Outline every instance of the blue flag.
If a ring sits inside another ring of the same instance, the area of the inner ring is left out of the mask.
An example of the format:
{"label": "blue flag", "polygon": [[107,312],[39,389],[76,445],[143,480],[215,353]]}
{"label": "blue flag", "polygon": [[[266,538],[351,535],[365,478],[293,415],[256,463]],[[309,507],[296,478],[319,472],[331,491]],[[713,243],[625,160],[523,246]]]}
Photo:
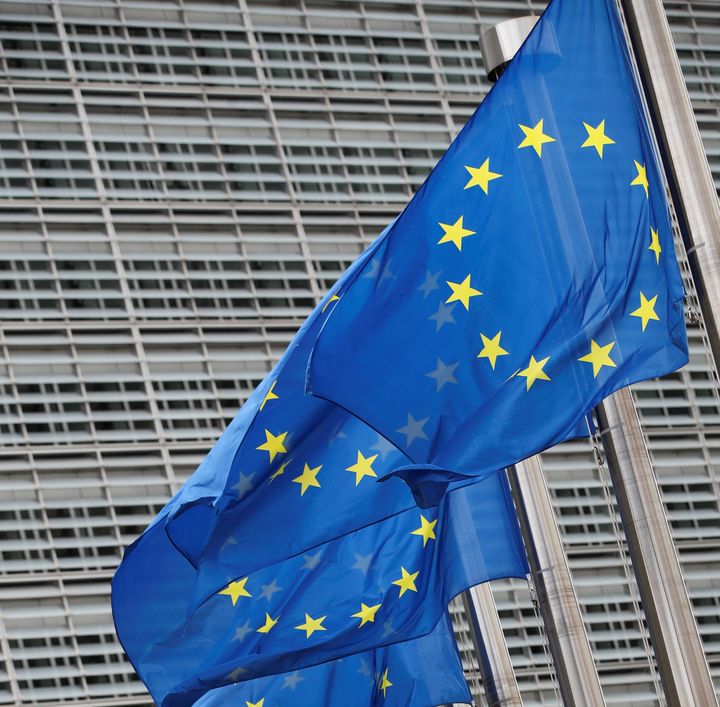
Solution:
{"label": "blue flag", "polygon": [[423,635],[432,630],[451,597],[468,586],[497,577],[525,575],[525,559],[504,475],[492,474],[478,484],[456,484],[442,505],[420,513],[406,485],[397,479],[380,485],[375,479],[410,460],[376,432],[337,405],[304,395],[305,372],[312,343],[355,270],[371,257],[386,236],[381,236],[305,323],[278,365],[252,396],[189,481],[128,550],[113,580],[112,604],[118,635],[129,657],[157,703],[165,706],[190,704],[212,688],[294,670]]}
{"label": "blue flag", "polygon": [[[392,441],[416,465],[425,465],[425,474],[447,477],[446,469],[470,476],[501,468],[583,432],[585,415],[606,395],[633,382],[671,372],[687,362],[682,285],[675,257],[664,184],[651,134],[622,33],[615,0],[554,0],[506,71],[395,223],[370,260],[359,268],[324,325],[311,356],[307,390],[350,411]],[[407,478],[419,477],[417,468],[404,471]]]}
{"label": "blue flag", "polygon": [[449,618],[445,615],[431,633],[421,638],[294,672],[240,683],[212,690],[195,703],[196,707],[225,707],[232,704],[241,707],[277,707],[283,705],[331,705],[350,704],[354,707],[427,707],[450,703],[470,703],[471,699],[455,643]]}

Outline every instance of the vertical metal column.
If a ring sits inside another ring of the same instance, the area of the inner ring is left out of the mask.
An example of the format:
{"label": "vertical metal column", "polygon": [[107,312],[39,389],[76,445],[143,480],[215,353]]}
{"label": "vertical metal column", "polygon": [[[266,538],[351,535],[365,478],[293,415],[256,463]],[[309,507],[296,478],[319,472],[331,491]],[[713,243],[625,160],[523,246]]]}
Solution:
{"label": "vertical metal column", "polygon": [[485,693],[489,707],[522,707],[523,703],[500,622],[492,592],[488,583],[473,587],[463,594],[463,603],[468,616],[474,645],[478,655]]}
{"label": "vertical metal column", "polygon": [[609,467],[620,510],[631,558],[659,669],[661,679],[668,703],[672,707],[710,707],[718,704],[690,603],[660,493],[651,463],[632,395],[629,389],[622,389],[605,400],[597,409],[602,428],[613,431],[604,437],[604,448],[608,456]]}
{"label": "vertical metal column", "polygon": [[624,0],[625,13],[634,48],[639,61],[644,86],[648,95],[656,129],[662,146],[667,175],[670,180],[684,236],[688,242],[690,264],[697,289],[704,322],[710,339],[716,370],[720,371],[720,206],[712,175],[710,171],[665,12],[661,0]]}
{"label": "vertical metal column", "polygon": [[534,456],[516,465],[509,470],[510,481],[539,603],[539,607],[553,659],[563,702],[568,706],[599,707],[605,703],[598,675],[585,629],[544,474],[540,457]]}

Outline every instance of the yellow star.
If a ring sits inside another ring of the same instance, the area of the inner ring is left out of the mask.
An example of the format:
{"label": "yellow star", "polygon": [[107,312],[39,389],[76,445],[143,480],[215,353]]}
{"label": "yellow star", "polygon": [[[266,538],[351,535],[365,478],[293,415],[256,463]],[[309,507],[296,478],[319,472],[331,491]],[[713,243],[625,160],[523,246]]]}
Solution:
{"label": "yellow star", "polygon": [[411,534],[418,535],[423,538],[423,547],[425,547],[428,540],[431,539],[437,539],[434,530],[438,520],[428,521],[421,513],[420,517],[421,521],[421,527],[411,532]]}
{"label": "yellow star", "polygon": [[301,485],[301,497],[310,486],[320,488],[321,486],[316,477],[318,473],[321,469],[322,465],[311,469],[306,462],[304,465],[303,473],[294,479],[292,481]]}
{"label": "yellow star", "polygon": [[543,124],[544,120],[540,119],[538,123],[533,128],[520,124],[519,126],[525,135],[523,141],[518,145],[518,149],[528,147],[532,147],[536,150],[537,155],[541,157],[543,143],[555,142],[555,139],[543,133]]}
{"label": "yellow star", "polygon": [[266,634],[270,632],[270,630],[277,624],[279,617],[273,620],[269,613],[265,613],[265,624],[256,630],[259,633]]}
{"label": "yellow star", "polygon": [[659,240],[659,232],[651,227],[651,244],[648,249],[649,250],[655,253],[656,259],[656,264],[659,264],[659,260],[662,249]]}
{"label": "yellow star", "polygon": [[261,404],[259,409],[262,411],[266,403],[271,400],[277,399],[280,397],[273,392],[275,386],[278,380],[274,380],[270,388],[264,398]]}
{"label": "yellow star", "polygon": [[589,136],[581,146],[583,148],[590,147],[594,147],[602,160],[603,156],[603,150],[605,145],[614,144],[616,142],[605,134],[605,120],[602,120],[597,127],[593,128],[589,123],[582,122]]}
{"label": "yellow star", "polygon": [[399,597],[402,597],[405,592],[409,590],[417,593],[417,589],[415,585],[415,579],[419,576],[419,571],[412,573],[413,574],[407,572],[404,567],[401,567],[401,571],[402,575],[400,579],[394,581],[391,583],[400,587]]}
{"label": "yellow star", "polygon": [[642,292],[640,292],[640,298],[641,304],[639,308],[633,311],[630,315],[641,318],[642,324],[642,331],[644,332],[647,325],[650,320],[654,320],[659,321],[659,317],[656,313],[654,309],[657,299],[657,295],[648,300]]}
{"label": "yellow star", "polygon": [[331,303],[340,299],[340,298],[337,294],[333,294],[328,300],[323,307],[320,313],[324,313],[324,312]]}
{"label": "yellow star", "polygon": [[261,698],[258,702],[254,703],[252,703],[246,700],[246,707],[264,707],[264,698]]}
{"label": "yellow star", "polygon": [[549,356],[539,361],[538,362],[532,355],[529,364],[527,368],[517,373],[517,375],[526,378],[526,389],[528,392],[536,380],[551,380],[549,376],[542,370],[544,366],[550,358]]}
{"label": "yellow star", "polygon": [[269,478],[269,482],[272,482],[276,478],[283,474],[284,474],[285,470],[288,465],[293,459],[289,459],[282,463],[277,469]]}
{"label": "yellow star", "polygon": [[497,179],[503,176],[502,174],[492,172],[489,168],[489,158],[487,158],[483,164],[478,168],[467,166],[464,168],[470,173],[471,177],[463,189],[468,189],[474,186],[479,186],[487,196],[488,192],[488,186],[490,181]]}
{"label": "yellow star", "polygon": [[246,577],[239,580],[230,582],[227,587],[219,592],[218,593],[222,595],[227,595],[231,597],[232,603],[234,607],[240,597],[250,597],[252,596],[245,588],[248,578]]}
{"label": "yellow star", "polygon": [[393,686],[393,683],[390,682],[388,678],[388,671],[387,667],[382,675],[380,684],[379,689],[382,690],[384,699],[386,696],[386,692],[387,688]]}
{"label": "yellow star", "polygon": [[372,469],[372,465],[379,455],[377,454],[365,459],[363,454],[358,450],[357,455],[357,462],[353,465],[346,468],[346,471],[352,472],[356,474],[355,485],[357,486],[365,476],[377,477],[376,472]]}
{"label": "yellow star", "polygon": [[631,183],[631,186],[641,186],[644,188],[646,195],[647,199],[649,195],[649,183],[647,178],[646,169],[645,165],[638,162],[635,159],[634,162],[635,166],[638,173]]}
{"label": "yellow star", "polygon": [[288,433],[284,432],[277,436],[273,435],[268,429],[265,429],[266,441],[255,449],[259,450],[263,450],[268,452],[270,456],[270,461],[272,462],[277,454],[282,453],[286,453],[287,451],[283,444],[284,440]]}
{"label": "yellow star", "polygon": [[614,341],[605,346],[601,346],[591,339],[591,352],[577,360],[584,362],[592,363],[594,377],[596,377],[603,366],[616,367],[615,363],[610,357],[610,352],[615,344]]}
{"label": "yellow star", "polygon": [[494,370],[497,358],[500,356],[508,355],[508,352],[501,347],[500,344],[501,330],[491,339],[481,333],[481,337],[484,347],[477,356],[479,358],[488,358],[492,368]]}
{"label": "yellow star", "polygon": [[308,638],[316,631],[323,631],[328,630],[322,626],[322,622],[325,620],[326,616],[323,616],[317,619],[313,619],[307,612],[305,615],[305,622],[294,629],[303,630],[306,632],[306,638]]}
{"label": "yellow star", "polygon": [[446,301],[446,304],[456,301],[460,301],[467,310],[469,310],[469,302],[471,297],[482,295],[483,293],[471,287],[470,282],[470,274],[460,283],[456,283],[447,281],[447,285],[452,289],[452,293]]}
{"label": "yellow star", "polygon": [[462,239],[475,234],[477,232],[463,228],[463,220],[464,216],[461,215],[454,224],[450,225],[442,223],[437,224],[444,230],[444,236],[437,242],[440,244],[451,242],[455,244],[458,250],[462,251]]}
{"label": "yellow star", "polygon": [[361,602],[361,606],[360,611],[350,616],[361,619],[361,623],[359,624],[358,628],[362,627],[366,622],[375,622],[375,615],[382,604],[378,604],[373,606],[368,606]]}

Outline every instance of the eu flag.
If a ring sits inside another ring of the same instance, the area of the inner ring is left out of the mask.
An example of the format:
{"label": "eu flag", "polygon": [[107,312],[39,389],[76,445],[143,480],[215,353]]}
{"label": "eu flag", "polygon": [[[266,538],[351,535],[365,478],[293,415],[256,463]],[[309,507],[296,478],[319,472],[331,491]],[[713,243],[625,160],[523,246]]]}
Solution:
{"label": "eu flag", "polygon": [[375,254],[356,274],[319,334],[309,366],[308,390],[349,410],[391,440],[415,465],[473,475],[508,465],[582,432],[584,416],[606,395],[633,382],[673,371],[687,362],[682,286],[675,257],[664,184],[650,129],[623,36],[615,0],[554,0],[506,71],[397,220]]}
{"label": "eu flag", "polygon": [[352,707],[433,707],[440,704],[455,703],[470,703],[471,699],[455,643],[449,618],[445,615],[430,634],[414,640],[399,643],[344,659],[276,676],[243,682],[212,690],[195,703],[197,707],[223,707],[230,705],[257,707],[273,707],[277,705],[333,705],[348,704],[351,698]]}
{"label": "eu flag", "polygon": [[244,406],[200,467],[127,552],[113,580],[112,604],[118,635],[133,665],[160,706],[189,705],[213,688],[291,671],[425,635],[433,629],[452,597],[469,586],[498,577],[524,576],[527,568],[505,476],[494,473],[472,484],[455,484],[440,505],[419,511],[406,485],[396,478],[382,485],[374,482],[382,474],[409,463],[406,456],[366,424],[336,405],[304,394],[305,373],[312,343],[356,270],[377,251],[386,234],[348,272],[302,327],[279,363]]}

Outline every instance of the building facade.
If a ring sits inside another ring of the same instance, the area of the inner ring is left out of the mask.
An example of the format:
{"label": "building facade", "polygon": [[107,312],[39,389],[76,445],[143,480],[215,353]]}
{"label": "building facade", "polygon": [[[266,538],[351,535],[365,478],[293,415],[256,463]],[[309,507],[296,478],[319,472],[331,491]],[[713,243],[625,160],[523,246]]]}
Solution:
{"label": "building facade", "polygon": [[[478,39],[481,26],[543,9],[544,2],[507,0],[0,0],[0,440],[0,705],[151,705],[115,637],[109,603],[109,581],[122,552],[191,473],[252,389],[261,381],[321,294],[405,204],[487,91]],[[684,371],[634,388],[711,669],[720,682],[720,402],[700,326],[691,329],[691,363]],[[596,461],[588,442],[569,443],[544,455],[554,503],[608,704],[641,706],[661,704],[652,657],[605,470]],[[667,9],[712,170],[720,186],[720,4],[713,0],[666,0]],[[558,700],[546,644],[526,583],[495,583],[494,592],[526,704],[556,705]],[[461,613],[455,613],[471,686],[481,693]]]}

